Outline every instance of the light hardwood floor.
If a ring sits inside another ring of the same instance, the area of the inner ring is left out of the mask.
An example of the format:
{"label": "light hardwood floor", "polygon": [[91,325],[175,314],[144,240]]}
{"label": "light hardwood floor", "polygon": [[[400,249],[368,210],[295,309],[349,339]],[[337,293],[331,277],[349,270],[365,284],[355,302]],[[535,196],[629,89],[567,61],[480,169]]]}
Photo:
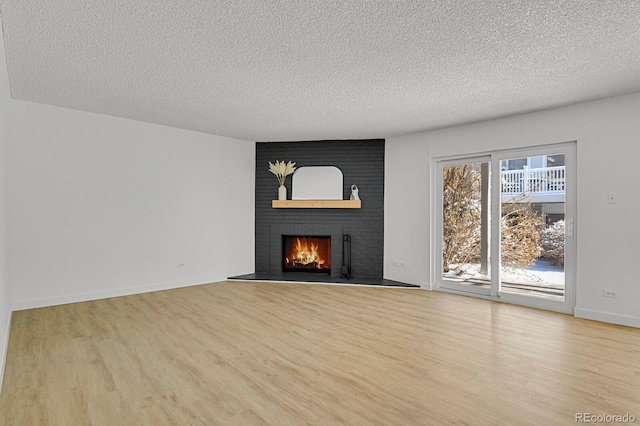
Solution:
{"label": "light hardwood floor", "polygon": [[582,320],[570,316],[438,292],[405,289],[250,282],[223,282],[215,284],[17,312],[13,316],[4,385],[0,398],[0,425],[302,425],[430,425],[459,424],[534,425],[575,424],[575,413],[631,414],[640,419],[640,329]]}

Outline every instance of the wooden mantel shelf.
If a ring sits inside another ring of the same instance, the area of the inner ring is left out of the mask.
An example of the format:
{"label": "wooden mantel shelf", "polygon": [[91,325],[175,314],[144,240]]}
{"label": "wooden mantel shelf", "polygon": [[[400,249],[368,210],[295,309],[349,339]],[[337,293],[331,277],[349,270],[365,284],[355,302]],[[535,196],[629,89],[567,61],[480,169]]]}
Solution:
{"label": "wooden mantel shelf", "polygon": [[357,209],[361,209],[361,200],[272,200],[272,208],[336,208]]}

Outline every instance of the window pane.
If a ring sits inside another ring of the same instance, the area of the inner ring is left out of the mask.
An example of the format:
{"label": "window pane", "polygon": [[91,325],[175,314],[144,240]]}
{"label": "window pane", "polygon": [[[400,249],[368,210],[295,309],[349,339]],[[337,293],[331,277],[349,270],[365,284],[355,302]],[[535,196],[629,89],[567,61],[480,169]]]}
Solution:
{"label": "window pane", "polygon": [[502,166],[503,164],[502,169],[505,170],[522,170],[527,164],[527,159],[525,158],[521,158],[519,159],[511,159],[503,161]]}
{"label": "window pane", "polygon": [[490,284],[489,275],[488,231],[488,199],[489,163],[470,163],[444,167],[442,195],[443,199],[443,280],[488,289]]}
{"label": "window pane", "polygon": [[565,166],[565,155],[563,154],[559,154],[557,155],[551,155],[547,156],[547,167]]}

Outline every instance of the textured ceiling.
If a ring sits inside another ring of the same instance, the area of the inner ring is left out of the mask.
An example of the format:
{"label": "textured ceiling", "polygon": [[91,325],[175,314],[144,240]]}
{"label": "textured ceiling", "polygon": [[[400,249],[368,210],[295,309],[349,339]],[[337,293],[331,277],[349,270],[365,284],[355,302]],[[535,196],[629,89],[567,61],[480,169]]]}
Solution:
{"label": "textured ceiling", "polygon": [[640,0],[488,0],[484,1],[316,0],[286,1],[240,0],[0,0],[9,79],[13,98],[239,138],[259,141],[368,138],[388,137],[640,91]]}

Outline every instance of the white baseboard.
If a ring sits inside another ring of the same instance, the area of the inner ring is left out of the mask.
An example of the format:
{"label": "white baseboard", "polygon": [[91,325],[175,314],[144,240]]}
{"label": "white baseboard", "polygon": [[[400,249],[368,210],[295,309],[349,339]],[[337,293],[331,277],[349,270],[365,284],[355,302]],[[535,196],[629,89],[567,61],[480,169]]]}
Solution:
{"label": "white baseboard", "polygon": [[580,308],[576,307],[574,310],[574,316],[580,318],[628,326],[633,327],[640,328],[640,317],[636,317],[588,309]]}
{"label": "white baseboard", "polygon": [[9,340],[10,328],[11,330],[12,310],[10,305],[8,314],[6,319],[2,322],[3,326],[1,331],[0,329],[0,394],[2,389],[4,375],[6,364]]}
{"label": "white baseboard", "polygon": [[78,294],[49,298],[18,301],[13,301],[12,308],[16,311],[75,303],[117,297],[125,296],[172,289],[207,284],[218,281],[211,281],[199,280],[196,282],[179,282],[159,283],[148,285],[115,289],[97,292]]}

